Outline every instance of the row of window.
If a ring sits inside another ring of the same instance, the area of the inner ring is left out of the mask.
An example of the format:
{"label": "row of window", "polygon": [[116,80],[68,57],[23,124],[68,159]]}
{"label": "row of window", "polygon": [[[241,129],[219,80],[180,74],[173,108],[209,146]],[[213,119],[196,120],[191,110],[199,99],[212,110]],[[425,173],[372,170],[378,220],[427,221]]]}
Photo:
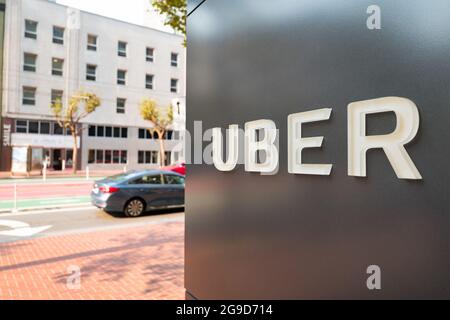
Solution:
{"label": "row of window", "polygon": [[55,122],[46,121],[30,120],[16,120],[15,132],[19,133],[36,134],[43,134],[66,135],[71,135],[71,132],[69,128],[65,129]]}
{"label": "row of window", "polygon": [[[24,37],[37,40],[37,34],[38,22],[31,20],[25,19],[25,30]],[[56,44],[64,45],[64,40],[65,28],[58,26],[53,26],[53,33],[52,42]],[[87,34],[87,45],[86,49],[90,51],[97,51],[98,45],[98,36],[93,34]],[[128,43],[124,41],[118,41],[117,48],[117,53],[119,57],[128,57]],[[155,53],[155,49],[151,47],[146,47],[146,62],[154,62]],[[172,52],[171,55],[170,65],[174,67],[178,67],[178,53]]]}
{"label": "row of window", "polygon": [[[70,135],[71,135],[70,128],[65,130],[56,122],[36,120],[16,120],[15,132],[19,133],[40,134]],[[89,125],[88,128],[88,137],[93,137],[128,138],[128,128],[124,127],[109,126]],[[157,139],[157,136],[152,137],[149,130],[139,128],[139,139]],[[167,130],[164,137],[167,140],[178,139],[178,131]]]}
{"label": "row of window", "polygon": [[127,164],[127,151],[125,150],[89,150],[88,155],[88,163],[91,164]]}
{"label": "row of window", "polygon": [[121,138],[128,138],[128,128],[124,127],[102,126],[93,125],[89,125],[88,130],[88,136],[93,137],[102,137]]}
{"label": "row of window", "polygon": [[[88,153],[88,164],[127,164],[127,150],[109,150],[95,149],[91,149]],[[159,156],[158,151],[138,151],[138,164],[159,164]],[[171,157],[171,151],[165,151],[165,165],[169,165]]]}
{"label": "row of window", "polygon": [[[24,86],[23,88],[22,103],[24,105],[32,106],[36,105],[36,94],[37,88],[35,87]],[[58,101],[62,102],[63,96],[63,90],[59,90],[53,89],[51,91],[51,97],[50,102],[52,105],[56,103]]]}
{"label": "row of window", "polygon": [[[24,57],[23,70],[27,72],[36,72],[37,55],[32,53],[24,53]],[[56,58],[52,58],[52,68],[51,73],[55,76],[63,76],[64,59]],[[87,64],[86,67],[86,81],[96,81],[97,77],[97,65]],[[127,70],[119,69],[117,71],[117,78],[116,83],[119,85],[127,85]],[[154,74],[145,74],[145,89],[154,89]],[[172,78],[170,81],[170,92],[174,93],[178,93],[178,79]]]}
{"label": "row of window", "polygon": [[[97,77],[97,66],[92,64],[86,64],[86,81],[96,81]],[[117,69],[117,85],[127,85],[127,70],[121,69]],[[145,74],[145,89],[154,89],[154,74]],[[170,92],[174,93],[178,93],[178,79],[174,78],[170,78]]]}
{"label": "row of window", "polygon": [[[22,105],[32,106],[36,105],[36,94],[37,88],[35,87],[24,86],[23,88]],[[62,90],[58,90],[52,89],[51,92],[51,101],[50,101],[52,105],[58,101],[62,102],[64,92]],[[126,98],[116,98],[116,113],[121,114],[125,114],[126,106]]]}
{"label": "row of window", "polygon": [[[93,137],[100,137],[123,138],[128,138],[128,128],[121,127],[105,126],[93,125],[89,125],[88,130],[88,136]],[[151,135],[150,130],[140,128],[138,135],[139,139],[158,139],[157,135]],[[164,139],[168,140],[177,139],[180,137],[177,131],[167,130],[164,135]]]}
{"label": "row of window", "polygon": [[[24,57],[23,70],[25,71],[32,72],[36,72],[37,68],[36,69],[37,59],[38,55],[31,53],[24,53]],[[64,59],[56,58],[52,58],[52,75],[59,76],[63,76],[63,71]]]}
{"label": "row of window", "polygon": [[[159,152],[157,151],[140,151],[142,150],[138,151],[138,164],[159,164]],[[169,165],[171,161],[171,151],[165,151],[165,164],[163,165]]]}
{"label": "row of window", "polygon": [[[152,132],[150,130],[141,128],[138,131],[138,138],[141,139],[147,139],[149,140],[154,139],[158,139],[158,135],[156,133],[152,134]],[[173,140],[171,139],[178,140],[179,138],[179,131],[167,130],[164,135],[164,139],[169,140]]]}

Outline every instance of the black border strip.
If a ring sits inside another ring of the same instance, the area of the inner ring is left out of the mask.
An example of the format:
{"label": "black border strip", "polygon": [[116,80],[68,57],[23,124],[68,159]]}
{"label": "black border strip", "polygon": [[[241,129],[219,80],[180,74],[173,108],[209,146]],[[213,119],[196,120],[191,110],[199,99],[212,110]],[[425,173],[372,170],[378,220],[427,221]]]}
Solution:
{"label": "black border strip", "polygon": [[202,0],[198,5],[187,14],[187,18],[188,17],[193,13],[203,4],[205,4],[203,3],[207,1],[206,0]]}

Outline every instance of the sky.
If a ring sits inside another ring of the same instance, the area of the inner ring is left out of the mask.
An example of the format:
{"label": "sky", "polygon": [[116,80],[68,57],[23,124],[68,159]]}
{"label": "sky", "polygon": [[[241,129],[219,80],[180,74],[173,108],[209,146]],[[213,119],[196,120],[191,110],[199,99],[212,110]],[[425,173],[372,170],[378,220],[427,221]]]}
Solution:
{"label": "sky", "polygon": [[172,31],[170,27],[164,26],[163,21],[164,21],[163,17],[159,15],[155,12],[150,4],[150,0],[58,0],[55,2],[65,5],[80,9],[81,10],[90,12],[109,17],[141,25],[145,25],[154,28],[165,31]]}

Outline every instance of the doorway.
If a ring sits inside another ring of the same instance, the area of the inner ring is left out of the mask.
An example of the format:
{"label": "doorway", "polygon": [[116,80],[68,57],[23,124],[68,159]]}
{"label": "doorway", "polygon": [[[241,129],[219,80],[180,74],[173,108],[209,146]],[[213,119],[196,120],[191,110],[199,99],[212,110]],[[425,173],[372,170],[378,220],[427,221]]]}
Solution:
{"label": "doorway", "polygon": [[62,170],[62,150],[60,149],[53,149],[52,152],[52,166],[53,170],[58,170],[58,171]]}

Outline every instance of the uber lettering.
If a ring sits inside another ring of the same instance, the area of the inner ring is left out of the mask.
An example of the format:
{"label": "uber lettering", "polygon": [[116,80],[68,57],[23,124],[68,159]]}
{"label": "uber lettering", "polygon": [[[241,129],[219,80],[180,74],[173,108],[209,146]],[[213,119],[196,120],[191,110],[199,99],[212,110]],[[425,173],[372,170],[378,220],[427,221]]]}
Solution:
{"label": "uber lettering", "polygon": [[[366,177],[366,154],[370,149],[381,148],[384,152],[395,173],[399,179],[408,179],[421,180],[422,177],[404,146],[415,138],[419,127],[419,113],[416,105],[410,99],[399,97],[385,97],[381,98],[350,103],[347,108],[348,152],[348,176]],[[302,162],[302,151],[307,148],[321,148],[324,137],[302,137],[302,124],[328,120],[332,112],[332,108],[323,108],[289,115],[287,120],[288,136],[288,172],[292,174],[323,175],[330,175],[332,170],[332,164],[306,164]],[[271,120],[264,119],[245,123],[245,138],[244,146],[245,170],[249,172],[257,172],[265,174],[273,174],[278,169],[279,151],[275,142],[277,137],[277,129],[275,123]],[[228,133],[228,155],[226,160],[223,159],[222,152],[223,148],[222,144],[223,136],[220,128],[212,128],[212,155],[214,166],[221,171],[233,171],[238,163],[239,151],[239,126],[234,124],[229,126]],[[393,132],[383,135],[366,135],[366,116],[370,114],[382,113],[393,112],[396,117],[396,127]],[[265,152],[265,161],[259,162],[257,158],[258,152]],[[257,140],[257,132],[263,132],[263,140]]]}

